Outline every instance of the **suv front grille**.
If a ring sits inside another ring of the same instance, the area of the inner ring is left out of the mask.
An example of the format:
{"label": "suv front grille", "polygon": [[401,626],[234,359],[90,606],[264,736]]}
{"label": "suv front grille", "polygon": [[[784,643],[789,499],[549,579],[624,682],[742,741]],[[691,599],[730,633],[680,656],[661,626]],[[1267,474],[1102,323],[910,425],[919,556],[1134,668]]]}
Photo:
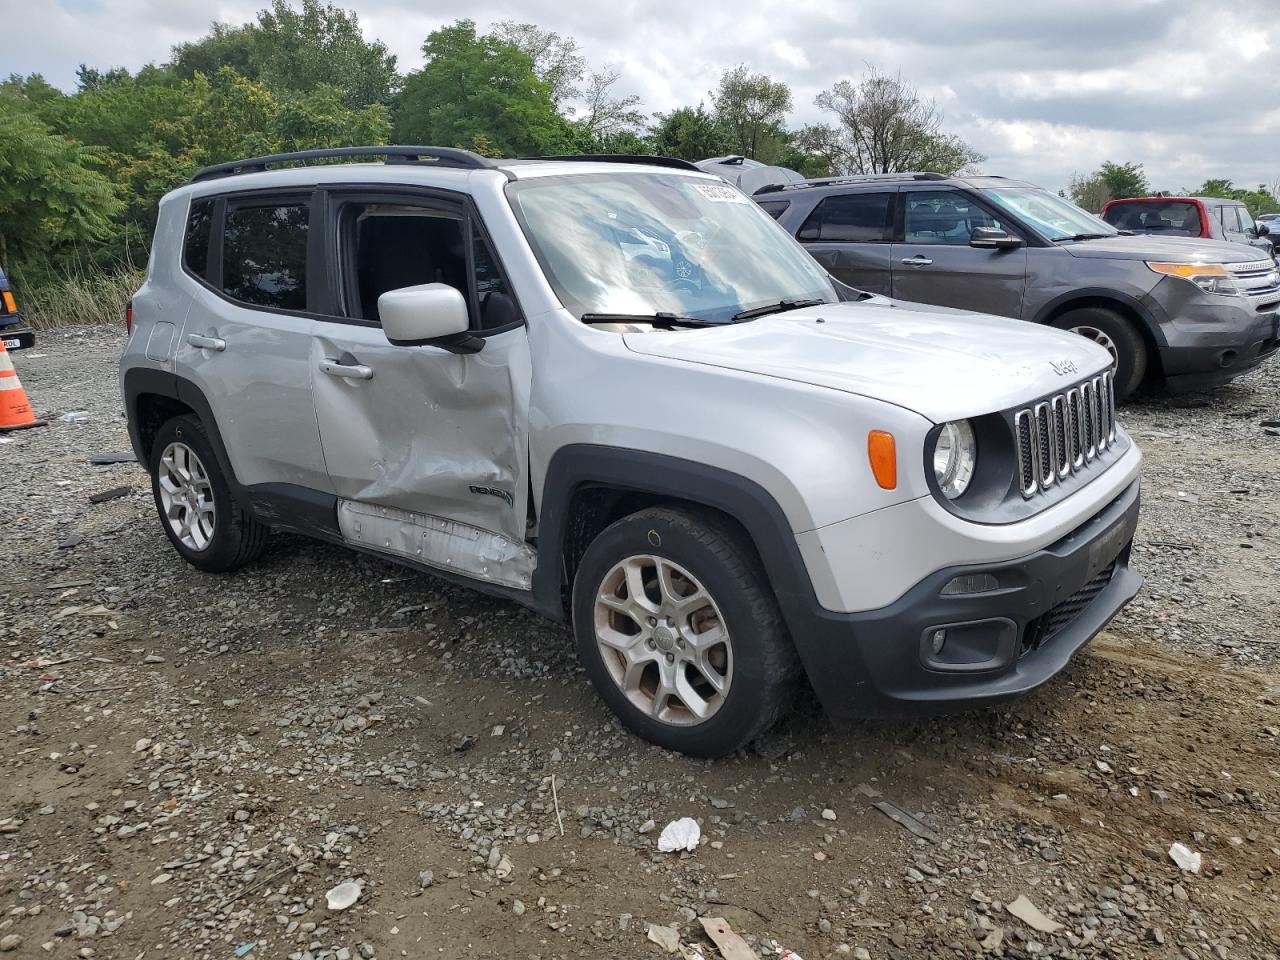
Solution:
{"label": "suv front grille", "polygon": [[1253,298],[1270,296],[1280,292],[1280,270],[1274,260],[1260,260],[1246,263],[1227,264],[1227,267],[1246,296]]}
{"label": "suv front grille", "polygon": [[1014,424],[1019,486],[1024,498],[1029,499],[1053,486],[1075,472],[1086,470],[1114,441],[1116,433],[1113,374],[1109,371],[1015,413]]}

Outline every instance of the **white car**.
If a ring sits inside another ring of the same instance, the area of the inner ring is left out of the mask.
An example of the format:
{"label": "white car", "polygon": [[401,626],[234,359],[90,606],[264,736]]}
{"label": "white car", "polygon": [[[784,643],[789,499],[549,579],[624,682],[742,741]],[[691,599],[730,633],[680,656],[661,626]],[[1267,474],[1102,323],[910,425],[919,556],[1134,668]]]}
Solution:
{"label": "white car", "polygon": [[[383,146],[258,158],[206,169],[163,199],[146,281],[135,297],[121,380],[133,445],[151,472],[161,527],[181,557],[204,571],[231,571],[259,555],[269,527],[306,533],[510,598],[571,623],[582,660],[600,696],[634,732],[691,755],[722,756],[769,728],[807,682],[833,716],[861,718],[997,701],[1046,683],[1139,589],[1129,558],[1139,499],[1140,451],[1116,423],[1108,352],[1084,338],[1015,321],[870,297],[836,284],[782,228],[738,190],[680,160],[490,160],[455,149]],[[348,156],[387,162],[296,164]]]}

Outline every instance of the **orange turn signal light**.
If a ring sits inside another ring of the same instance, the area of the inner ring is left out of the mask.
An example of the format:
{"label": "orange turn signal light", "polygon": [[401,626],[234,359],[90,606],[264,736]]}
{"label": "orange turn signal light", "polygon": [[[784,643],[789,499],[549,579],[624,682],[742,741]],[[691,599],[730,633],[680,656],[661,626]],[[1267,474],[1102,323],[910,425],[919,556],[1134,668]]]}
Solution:
{"label": "orange turn signal light", "polygon": [[896,488],[897,478],[896,446],[894,436],[890,433],[878,430],[871,430],[868,435],[868,455],[872,471],[878,484],[882,489],[891,490]]}
{"label": "orange turn signal light", "polygon": [[7,290],[0,293],[0,298],[2,298],[6,313],[17,313],[17,306],[12,292]]}

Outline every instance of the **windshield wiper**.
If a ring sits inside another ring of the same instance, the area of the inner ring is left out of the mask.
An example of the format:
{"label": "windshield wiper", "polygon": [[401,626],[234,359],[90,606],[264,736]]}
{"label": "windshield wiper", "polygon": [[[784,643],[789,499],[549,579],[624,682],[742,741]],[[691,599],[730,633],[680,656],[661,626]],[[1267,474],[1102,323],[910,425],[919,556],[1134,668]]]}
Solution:
{"label": "windshield wiper", "polygon": [[1068,236],[1052,238],[1052,242],[1079,241],[1093,239],[1101,239],[1113,236],[1113,234],[1091,233],[1081,233]]}
{"label": "windshield wiper", "polygon": [[590,324],[609,323],[643,323],[655,325],[699,327],[718,326],[722,325],[714,322],[667,312],[659,312],[652,314],[596,313],[585,313],[579,319],[584,323]]}
{"label": "windshield wiper", "polygon": [[786,298],[771,304],[739,312],[732,317],[732,322],[738,322],[762,316],[827,303],[821,299],[798,299]]}

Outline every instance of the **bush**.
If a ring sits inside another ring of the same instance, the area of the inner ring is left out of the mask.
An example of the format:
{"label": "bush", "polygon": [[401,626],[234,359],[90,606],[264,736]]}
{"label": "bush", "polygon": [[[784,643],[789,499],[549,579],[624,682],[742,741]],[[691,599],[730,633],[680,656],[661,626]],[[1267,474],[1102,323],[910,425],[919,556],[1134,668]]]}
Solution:
{"label": "bush", "polygon": [[34,328],[40,330],[64,326],[111,324],[123,325],[126,305],[143,282],[143,270],[128,266],[113,272],[94,268],[70,270],[63,274],[26,282],[24,272],[16,267],[10,277],[20,309]]}

